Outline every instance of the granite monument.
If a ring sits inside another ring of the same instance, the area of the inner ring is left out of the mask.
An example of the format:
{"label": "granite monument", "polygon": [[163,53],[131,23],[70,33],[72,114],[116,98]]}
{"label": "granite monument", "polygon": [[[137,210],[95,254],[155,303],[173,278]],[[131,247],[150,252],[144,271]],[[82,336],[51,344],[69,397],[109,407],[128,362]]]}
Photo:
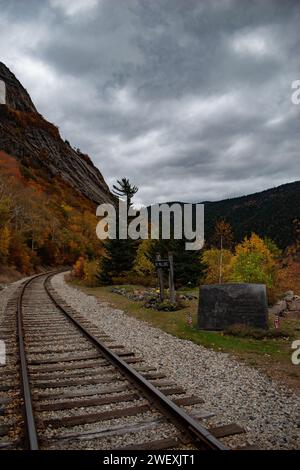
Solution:
{"label": "granite monument", "polygon": [[198,325],[199,329],[210,330],[222,330],[231,325],[236,324],[242,324],[254,327],[266,329],[268,326],[268,315],[266,286],[262,284],[215,284],[213,285],[202,285],[200,288],[198,314]]}

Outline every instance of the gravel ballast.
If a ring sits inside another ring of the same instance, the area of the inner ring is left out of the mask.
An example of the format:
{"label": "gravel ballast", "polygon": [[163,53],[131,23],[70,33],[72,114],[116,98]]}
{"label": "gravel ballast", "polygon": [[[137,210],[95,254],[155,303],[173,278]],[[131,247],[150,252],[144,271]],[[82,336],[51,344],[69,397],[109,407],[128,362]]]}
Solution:
{"label": "gravel ballast", "polygon": [[216,416],[209,421],[209,425],[219,425],[236,422],[247,430],[247,440],[249,444],[254,444],[262,449],[300,449],[300,414],[300,397],[295,393],[273,381],[260,371],[240,363],[228,354],[213,351],[189,341],[180,339],[151,326],[145,322],[136,319],[98,299],[68,285],[64,279],[64,274],[58,274],[52,280],[52,285],[60,297],[68,304],[102,329],[120,344],[142,356],[148,365],[157,367],[167,373],[168,379],[172,379],[190,394],[194,394],[204,399],[206,408]]}
{"label": "gravel ballast", "polygon": [[20,285],[20,284],[24,282],[27,278],[25,278],[10,284],[3,286],[3,288],[0,292],[0,322],[1,322],[7,303],[9,299]]}

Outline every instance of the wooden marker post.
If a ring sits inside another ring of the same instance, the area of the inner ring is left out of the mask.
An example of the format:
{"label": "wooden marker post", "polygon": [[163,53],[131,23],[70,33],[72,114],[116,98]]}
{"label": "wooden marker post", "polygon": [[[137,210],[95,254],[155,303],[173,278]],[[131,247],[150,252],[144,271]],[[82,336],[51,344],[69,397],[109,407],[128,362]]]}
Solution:
{"label": "wooden marker post", "polygon": [[164,298],[164,292],[163,273],[163,269],[169,269],[169,293],[170,303],[176,303],[176,295],[174,281],[174,273],[173,258],[173,254],[171,253],[168,254],[168,259],[161,259],[160,253],[157,253],[156,256],[155,266],[156,266],[160,291],[160,301],[163,302]]}
{"label": "wooden marker post", "polygon": [[171,253],[168,254],[169,264],[169,283],[170,301],[171,303],[175,303],[176,299],[176,295],[174,283],[174,273],[173,258],[173,254]]}
{"label": "wooden marker post", "polygon": [[159,253],[157,253],[156,256],[156,265],[157,269],[158,277],[160,292],[160,301],[163,302],[164,298],[164,290],[163,275],[163,271],[161,266],[160,265],[161,257]]}

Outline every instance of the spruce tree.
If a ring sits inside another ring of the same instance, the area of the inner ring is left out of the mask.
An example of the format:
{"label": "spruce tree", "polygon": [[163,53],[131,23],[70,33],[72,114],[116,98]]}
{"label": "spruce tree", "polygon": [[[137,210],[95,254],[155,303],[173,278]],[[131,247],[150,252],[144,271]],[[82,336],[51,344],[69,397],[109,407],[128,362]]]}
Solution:
{"label": "spruce tree", "polygon": [[[119,226],[118,207],[116,211],[117,219],[116,227],[117,239],[110,239],[105,242],[105,251],[106,253],[101,262],[99,272],[97,277],[100,284],[110,284],[113,282],[113,278],[125,276],[127,272],[131,271],[135,259],[137,248],[137,241],[129,239],[119,239]],[[139,189],[135,186],[132,186],[127,178],[122,178],[121,180],[117,180],[117,185],[113,185],[113,191],[119,198],[126,197],[127,199],[127,210],[132,204],[132,199]]]}

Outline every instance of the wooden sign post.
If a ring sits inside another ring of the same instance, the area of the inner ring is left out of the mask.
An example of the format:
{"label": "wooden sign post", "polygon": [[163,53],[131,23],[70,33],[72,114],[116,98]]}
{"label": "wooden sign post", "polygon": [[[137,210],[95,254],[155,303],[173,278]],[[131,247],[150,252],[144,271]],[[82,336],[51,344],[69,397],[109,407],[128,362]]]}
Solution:
{"label": "wooden sign post", "polygon": [[176,295],[174,283],[174,277],[173,256],[170,252],[168,255],[168,259],[161,259],[160,253],[156,253],[156,258],[155,265],[157,269],[158,278],[160,293],[160,301],[163,302],[164,298],[164,292],[163,273],[163,269],[169,269],[169,282],[170,302],[175,304],[176,299]]}
{"label": "wooden sign post", "polygon": [[173,254],[171,253],[168,254],[169,264],[169,283],[170,301],[171,303],[175,303],[176,299],[176,295],[174,283],[174,275],[173,258]]}
{"label": "wooden sign post", "polygon": [[156,262],[155,264],[157,269],[159,285],[160,293],[160,301],[163,302],[164,298],[164,290],[163,275],[161,259],[161,257],[159,253],[157,253],[156,256]]}

